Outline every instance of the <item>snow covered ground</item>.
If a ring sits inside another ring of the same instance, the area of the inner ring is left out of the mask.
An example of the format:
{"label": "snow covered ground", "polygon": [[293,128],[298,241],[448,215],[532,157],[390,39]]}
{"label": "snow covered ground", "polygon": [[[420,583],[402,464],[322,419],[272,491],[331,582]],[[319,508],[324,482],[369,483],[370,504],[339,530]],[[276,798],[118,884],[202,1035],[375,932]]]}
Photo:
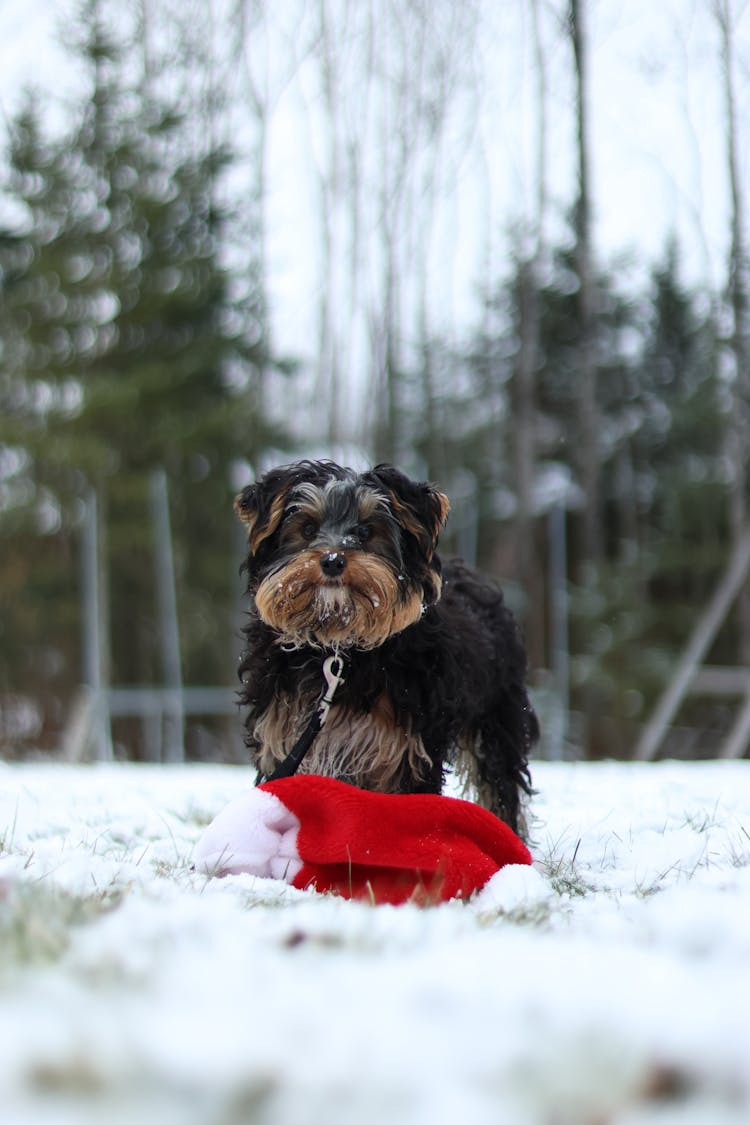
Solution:
{"label": "snow covered ground", "polygon": [[308,1125],[454,1125],[733,1125],[750,1120],[750,762],[682,764],[537,764],[534,850],[538,878],[511,868],[493,902],[482,909],[454,902],[431,908],[364,906],[246,876],[208,881],[190,871],[191,850],[210,817],[251,782],[247,771],[232,767],[0,766],[0,1119],[4,1125]]}

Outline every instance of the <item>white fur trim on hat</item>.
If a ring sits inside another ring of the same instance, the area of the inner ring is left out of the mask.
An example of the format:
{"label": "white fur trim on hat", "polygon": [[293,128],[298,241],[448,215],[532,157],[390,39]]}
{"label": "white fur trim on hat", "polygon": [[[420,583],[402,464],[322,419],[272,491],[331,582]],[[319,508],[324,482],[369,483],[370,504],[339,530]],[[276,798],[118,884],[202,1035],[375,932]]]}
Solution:
{"label": "white fur trim on hat", "polygon": [[258,789],[252,789],[234,800],[220,812],[205,831],[194,852],[195,869],[210,876],[246,873],[291,882],[303,865],[297,850],[297,837],[301,822],[275,795]]}

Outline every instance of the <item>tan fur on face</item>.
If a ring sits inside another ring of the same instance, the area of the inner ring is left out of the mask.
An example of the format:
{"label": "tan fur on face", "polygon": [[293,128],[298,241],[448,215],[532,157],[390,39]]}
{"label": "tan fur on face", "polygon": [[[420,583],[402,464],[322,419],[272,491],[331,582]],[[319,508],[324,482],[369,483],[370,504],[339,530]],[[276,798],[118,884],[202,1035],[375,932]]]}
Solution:
{"label": "tan fur on face", "polygon": [[[332,479],[322,486],[305,481],[295,485],[289,497],[289,511],[304,510],[313,517],[322,517],[325,513],[331,494],[346,485],[336,479]],[[357,502],[360,519],[365,520],[379,511],[388,509],[388,500],[385,495],[372,489],[361,487],[357,491]]]}
{"label": "tan fur on face", "polygon": [[336,583],[326,581],[320,568],[320,560],[325,551],[307,550],[299,553],[282,569],[263,579],[256,594],[256,606],[263,621],[278,632],[282,643],[294,645],[315,643],[327,646],[346,645],[366,649],[375,647],[418,620],[422,612],[422,597],[415,591],[403,600],[398,580],[389,566],[375,555],[355,552],[348,556],[346,569]]}
{"label": "tan fur on face", "polygon": [[[419,737],[396,724],[390,702],[383,695],[369,713],[356,712],[333,704],[326,722],[303,761],[299,772],[338,778],[370,791],[390,792],[398,789],[398,775],[406,762],[412,775],[418,774],[422,764],[429,766],[430,760]],[[258,767],[268,776],[278,763],[285,758],[304,729],[315,705],[315,700],[284,697],[275,700],[272,706],[254,726],[254,735],[261,747]]]}
{"label": "tan fur on face", "polygon": [[402,503],[394,492],[390,497],[390,505],[397,519],[403,528],[417,539],[421,545],[427,559],[431,559],[436,548],[439,534],[447,518],[450,508],[450,502],[446,495],[437,491],[432,491],[432,497],[436,506],[436,514],[433,528],[427,528],[408,505]]}
{"label": "tan fur on face", "polygon": [[256,553],[260,544],[274,532],[278,526],[284,513],[286,502],[286,492],[281,492],[274,497],[271,503],[268,520],[258,528],[258,511],[246,508],[242,502],[242,493],[235,499],[234,510],[246,527],[249,548],[252,553]]}

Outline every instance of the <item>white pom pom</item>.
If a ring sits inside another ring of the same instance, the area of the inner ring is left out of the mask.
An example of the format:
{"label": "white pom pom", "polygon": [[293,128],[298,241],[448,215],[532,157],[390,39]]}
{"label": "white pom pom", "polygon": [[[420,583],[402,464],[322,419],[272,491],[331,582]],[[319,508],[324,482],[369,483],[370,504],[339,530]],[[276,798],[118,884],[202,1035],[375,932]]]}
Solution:
{"label": "white pom pom", "polygon": [[500,911],[509,912],[518,908],[532,906],[552,897],[553,893],[551,886],[538,871],[531,866],[520,864],[512,864],[505,866],[496,872],[474,898],[472,904],[478,912]]}

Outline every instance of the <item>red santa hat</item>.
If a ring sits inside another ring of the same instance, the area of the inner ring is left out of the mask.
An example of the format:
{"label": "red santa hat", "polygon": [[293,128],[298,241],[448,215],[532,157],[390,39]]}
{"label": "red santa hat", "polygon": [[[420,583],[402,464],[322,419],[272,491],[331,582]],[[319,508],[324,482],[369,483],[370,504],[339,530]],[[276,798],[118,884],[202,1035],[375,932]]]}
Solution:
{"label": "red santa hat", "polygon": [[196,869],[210,875],[246,873],[284,880],[296,887],[337,893],[345,898],[395,904],[411,901],[423,905],[471,895],[507,864],[531,864],[530,851],[512,830],[488,811],[467,801],[436,795],[390,795],[368,792],[333,779],[314,775],[296,775],[265,783],[241,795],[218,814],[199,841],[194,856]]}

